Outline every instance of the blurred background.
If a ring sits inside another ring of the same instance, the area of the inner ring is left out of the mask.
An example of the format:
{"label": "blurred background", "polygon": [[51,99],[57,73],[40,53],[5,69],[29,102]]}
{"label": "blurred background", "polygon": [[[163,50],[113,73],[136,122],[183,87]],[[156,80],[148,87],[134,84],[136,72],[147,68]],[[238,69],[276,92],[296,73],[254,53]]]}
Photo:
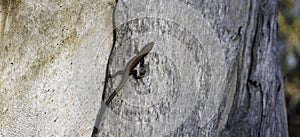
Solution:
{"label": "blurred background", "polygon": [[279,0],[278,7],[278,15],[277,19],[278,23],[278,37],[277,42],[281,49],[281,58],[282,70],[284,78],[285,84],[285,91],[287,110],[288,121],[289,131],[289,137],[300,137],[300,0]]}

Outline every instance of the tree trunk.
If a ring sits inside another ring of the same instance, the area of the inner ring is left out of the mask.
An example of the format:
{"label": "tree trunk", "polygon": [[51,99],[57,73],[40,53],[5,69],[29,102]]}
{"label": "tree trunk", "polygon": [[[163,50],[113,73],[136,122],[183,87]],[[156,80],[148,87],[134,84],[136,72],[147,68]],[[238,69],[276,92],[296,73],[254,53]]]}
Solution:
{"label": "tree trunk", "polygon": [[0,20],[1,18],[0,35],[0,123],[0,137],[29,137],[33,136],[37,137],[46,136],[90,136],[93,128],[93,120],[96,115],[100,100],[99,89],[102,88],[107,60],[112,43],[111,37],[112,25],[111,20],[112,14],[111,5],[112,1],[108,0],[99,0],[95,1],[85,0],[70,0],[66,1],[56,0],[47,1],[25,0],[0,0],[1,9]]}
{"label": "tree trunk", "polygon": [[1,14],[0,91],[0,136],[90,136],[93,130],[98,110],[103,103],[101,97],[106,101],[119,85],[125,75],[116,72],[124,69],[129,60],[136,56],[144,46],[154,41],[154,46],[145,57],[139,60],[121,90],[108,106],[98,128],[100,136],[226,136],[283,136],[288,137],[284,96],[284,87],[280,70],[279,52],[276,42],[277,26],[276,22],[277,10],[277,1],[271,0],[234,1],[222,0],[217,1],[207,0],[200,1],[190,0],[134,0],[118,1],[115,6],[111,0],[93,1],[55,1],[46,2],[39,1],[1,0]]}
{"label": "tree trunk", "polygon": [[[280,70],[279,51],[276,45],[276,29],[277,1],[263,1],[255,0],[246,2],[228,1],[189,1],[154,0],[150,1],[144,0],[118,1],[114,14],[115,38],[112,52],[109,60],[108,75],[112,75],[125,68],[127,62],[139,52],[147,43],[155,42],[154,47],[136,69],[137,72],[145,70],[145,74],[139,79],[130,75],[128,81],[121,90],[118,97],[114,98],[99,129],[101,135],[116,136],[284,136],[288,136],[287,129],[283,82]],[[107,85],[104,89],[104,102],[123,80],[122,75],[116,78],[112,77],[107,78]]]}

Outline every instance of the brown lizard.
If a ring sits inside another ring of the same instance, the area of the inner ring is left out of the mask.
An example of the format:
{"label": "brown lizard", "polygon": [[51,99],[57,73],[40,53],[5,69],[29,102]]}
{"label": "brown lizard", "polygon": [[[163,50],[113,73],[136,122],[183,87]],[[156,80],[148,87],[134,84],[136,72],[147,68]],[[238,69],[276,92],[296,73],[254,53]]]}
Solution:
{"label": "brown lizard", "polygon": [[[149,43],[141,49],[141,51],[127,63],[124,70],[116,72],[116,73],[113,77],[117,75],[122,74],[122,79],[120,83],[116,89],[109,97],[106,102],[102,102],[101,104],[102,104],[98,112],[94,127],[93,134],[92,132],[92,137],[96,137],[98,135],[99,131],[100,122],[104,114],[105,110],[110,104],[112,100],[123,87],[128,80],[129,77],[132,72],[139,62],[152,50],[154,43],[155,42],[151,42]],[[106,104],[103,104],[104,103]]]}

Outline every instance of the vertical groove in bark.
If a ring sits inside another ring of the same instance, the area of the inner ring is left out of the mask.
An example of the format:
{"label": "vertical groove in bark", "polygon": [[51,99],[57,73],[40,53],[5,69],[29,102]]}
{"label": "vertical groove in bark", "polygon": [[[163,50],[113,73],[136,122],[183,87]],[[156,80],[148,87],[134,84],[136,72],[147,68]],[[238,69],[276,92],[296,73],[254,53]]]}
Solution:
{"label": "vertical groove in bark", "polygon": [[278,57],[278,51],[275,44],[276,38],[276,23],[277,1],[270,1],[267,0],[263,1],[251,1],[249,7],[247,24],[243,38],[241,43],[243,47],[240,53],[241,58],[237,67],[240,75],[238,76],[240,80],[237,85],[237,93],[234,100],[233,110],[230,115],[229,121],[227,125],[227,130],[229,130],[231,136],[287,136],[287,129],[283,90],[283,86]]}

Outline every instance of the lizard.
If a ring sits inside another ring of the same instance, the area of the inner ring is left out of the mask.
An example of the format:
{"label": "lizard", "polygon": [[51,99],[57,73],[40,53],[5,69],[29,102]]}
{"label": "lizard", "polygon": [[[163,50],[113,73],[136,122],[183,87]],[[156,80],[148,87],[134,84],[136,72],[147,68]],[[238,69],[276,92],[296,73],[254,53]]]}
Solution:
{"label": "lizard", "polygon": [[93,131],[92,136],[93,137],[97,136],[99,132],[99,125],[102,118],[106,109],[110,104],[113,99],[117,94],[123,87],[126,83],[127,82],[129,77],[132,73],[132,72],[139,62],[152,50],[154,43],[155,42],[151,42],[149,43],[141,49],[141,51],[134,57],[129,60],[124,69],[125,70],[118,71],[111,77],[115,77],[117,75],[122,74],[122,78],[120,83],[114,91],[109,97],[106,102],[102,101],[101,106],[98,112]]}

